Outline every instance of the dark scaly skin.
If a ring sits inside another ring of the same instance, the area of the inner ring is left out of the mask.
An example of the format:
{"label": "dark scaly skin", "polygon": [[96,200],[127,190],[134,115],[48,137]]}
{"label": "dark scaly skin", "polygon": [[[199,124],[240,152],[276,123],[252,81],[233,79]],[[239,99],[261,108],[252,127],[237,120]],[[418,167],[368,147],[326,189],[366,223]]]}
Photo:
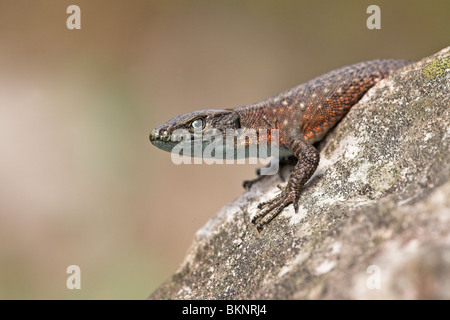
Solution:
{"label": "dark scaly skin", "polygon": [[150,136],[150,140],[158,147],[170,152],[170,148],[167,144],[173,130],[181,128],[189,129],[195,119],[203,119],[205,126],[205,130],[212,127],[222,130],[227,129],[249,128],[256,129],[279,129],[279,146],[290,151],[298,160],[288,180],[286,187],[274,198],[258,205],[260,211],[253,217],[252,221],[259,231],[289,205],[293,203],[295,212],[298,212],[298,202],[301,189],[313,174],[319,164],[320,158],[318,151],[311,144],[321,140],[365,93],[379,81],[395,70],[412,62],[403,60],[375,60],[355,64],[332,71],[272,97],[257,103],[231,109],[219,110],[204,110],[179,116],[154,129]]}

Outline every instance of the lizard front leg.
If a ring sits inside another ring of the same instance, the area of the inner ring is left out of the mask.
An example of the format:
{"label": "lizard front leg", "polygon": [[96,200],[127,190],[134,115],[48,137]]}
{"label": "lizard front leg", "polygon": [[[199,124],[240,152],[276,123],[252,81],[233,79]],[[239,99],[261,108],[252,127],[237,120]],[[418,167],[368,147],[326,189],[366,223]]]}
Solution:
{"label": "lizard front leg", "polygon": [[313,146],[309,144],[302,138],[295,138],[291,140],[290,149],[298,160],[296,165],[290,176],[286,187],[274,198],[268,201],[259,204],[258,207],[261,210],[252,218],[252,223],[256,224],[257,231],[259,231],[282,211],[286,207],[293,203],[296,214],[298,211],[298,202],[301,189],[313,174],[318,166],[320,159],[319,153]]}
{"label": "lizard front leg", "polygon": [[[295,156],[287,156],[280,159],[279,160],[279,166],[278,175],[283,182],[286,180],[283,176],[281,172],[282,172],[281,168],[287,165],[288,165],[292,166],[296,164],[298,160]],[[253,179],[243,181],[243,187],[248,190],[254,184],[265,178],[267,176],[261,175],[261,167],[256,170],[257,177]],[[272,162],[267,165],[267,168],[271,166],[272,166]]]}

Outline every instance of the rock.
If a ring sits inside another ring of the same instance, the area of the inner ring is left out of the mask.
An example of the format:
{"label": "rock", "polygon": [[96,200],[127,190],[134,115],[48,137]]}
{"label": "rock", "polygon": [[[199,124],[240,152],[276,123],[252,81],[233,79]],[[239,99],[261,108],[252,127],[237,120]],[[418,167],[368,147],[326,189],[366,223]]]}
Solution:
{"label": "rock", "polygon": [[321,161],[319,167],[302,192],[298,215],[291,205],[259,233],[250,222],[258,203],[274,196],[278,191],[276,185],[282,181],[278,176],[266,177],[221,210],[200,230],[177,272],[151,295],[150,299],[426,299],[450,299],[450,112],[450,46],[433,56],[399,70],[370,90],[320,145]]}

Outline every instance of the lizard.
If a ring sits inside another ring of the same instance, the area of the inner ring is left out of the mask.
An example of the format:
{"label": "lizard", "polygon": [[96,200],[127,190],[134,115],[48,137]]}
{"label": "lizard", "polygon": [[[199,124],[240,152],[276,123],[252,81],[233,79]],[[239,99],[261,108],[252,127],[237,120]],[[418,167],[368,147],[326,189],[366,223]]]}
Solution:
{"label": "lizard", "polygon": [[[320,154],[313,144],[323,139],[326,135],[366,93],[371,87],[394,71],[413,62],[406,60],[383,59],[362,62],[343,67],[324,74],[297,86],[266,99],[258,102],[233,108],[200,110],[175,117],[151,131],[150,136],[151,143],[157,147],[166,151],[171,151],[178,140],[174,138],[173,132],[178,129],[186,129],[191,135],[191,141],[195,141],[194,130],[204,132],[212,128],[219,129],[222,133],[229,129],[265,129],[269,130],[278,129],[279,147],[284,150],[284,154],[293,156],[296,163],[284,189],[280,185],[281,192],[272,199],[258,204],[258,211],[250,221],[260,230],[292,203],[297,214],[299,207],[299,199],[302,188],[314,173],[320,161]],[[235,150],[238,146],[235,141]]]}

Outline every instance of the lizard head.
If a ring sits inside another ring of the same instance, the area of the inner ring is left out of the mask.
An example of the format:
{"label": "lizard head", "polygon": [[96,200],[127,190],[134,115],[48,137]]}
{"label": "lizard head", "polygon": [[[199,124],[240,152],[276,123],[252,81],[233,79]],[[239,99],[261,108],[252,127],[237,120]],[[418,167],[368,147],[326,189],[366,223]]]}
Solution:
{"label": "lizard head", "polygon": [[213,132],[217,133],[218,129],[224,137],[226,129],[240,129],[240,121],[239,114],[235,111],[230,109],[216,110],[201,110],[178,116],[173,118],[164,124],[157,127],[150,132],[150,140],[152,144],[161,149],[170,152],[182,140],[191,144],[198,140],[204,141],[204,136]]}

